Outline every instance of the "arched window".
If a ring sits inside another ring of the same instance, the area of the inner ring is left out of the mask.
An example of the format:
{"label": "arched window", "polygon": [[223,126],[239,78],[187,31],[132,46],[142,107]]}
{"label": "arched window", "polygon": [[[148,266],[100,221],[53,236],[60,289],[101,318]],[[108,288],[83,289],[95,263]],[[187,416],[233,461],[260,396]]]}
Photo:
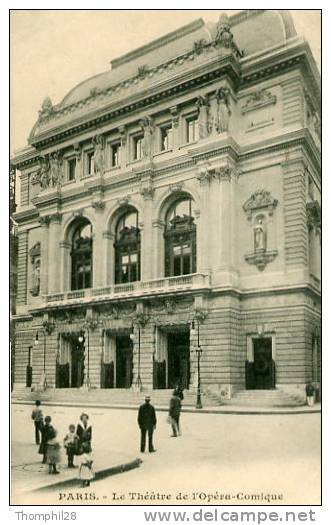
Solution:
{"label": "arched window", "polygon": [[83,289],[92,287],[92,256],[93,252],[92,247],[92,227],[90,222],[86,219],[80,219],[73,233],[71,257],[72,262],[71,289],[74,290]]}
{"label": "arched window", "polygon": [[166,217],[165,235],[165,276],[171,276],[191,274],[196,272],[196,227],[192,213],[192,198],[186,197],[175,202],[169,210]]}
{"label": "arched window", "polygon": [[140,231],[138,227],[138,212],[133,209],[124,214],[118,221],[116,229],[115,252],[115,283],[127,283],[141,280],[140,279]]}

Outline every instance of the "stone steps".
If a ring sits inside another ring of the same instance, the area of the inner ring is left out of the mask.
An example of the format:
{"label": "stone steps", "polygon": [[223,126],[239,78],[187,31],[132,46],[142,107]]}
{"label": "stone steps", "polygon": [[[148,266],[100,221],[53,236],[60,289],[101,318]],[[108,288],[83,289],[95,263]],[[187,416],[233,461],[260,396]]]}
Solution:
{"label": "stone steps", "polygon": [[[49,389],[44,392],[33,392],[29,389],[15,389],[12,393],[12,401],[33,401],[39,398],[41,401],[64,402],[71,402],[81,404],[93,404],[136,405],[144,401],[144,398],[147,392],[136,392],[130,389],[93,389],[89,391],[82,389]],[[152,403],[156,405],[168,406],[172,394],[172,390],[152,390],[147,393],[151,395]],[[195,406],[196,402],[196,394],[193,392],[184,392],[184,397],[183,406]],[[208,397],[203,396],[204,405],[209,406],[216,406]]]}
{"label": "stone steps", "polygon": [[272,390],[246,390],[235,393],[232,399],[226,402],[226,404],[241,406],[256,406],[293,407],[305,404],[303,400],[295,395],[291,395],[279,389]]}

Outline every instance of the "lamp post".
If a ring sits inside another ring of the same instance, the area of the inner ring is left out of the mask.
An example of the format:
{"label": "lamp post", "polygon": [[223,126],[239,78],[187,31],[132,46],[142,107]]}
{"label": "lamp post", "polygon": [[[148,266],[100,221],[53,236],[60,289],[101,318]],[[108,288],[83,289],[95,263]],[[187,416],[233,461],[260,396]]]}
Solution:
{"label": "lamp post", "polygon": [[140,392],[143,390],[143,386],[141,376],[141,328],[145,327],[150,319],[149,315],[143,312],[138,312],[132,319],[130,338],[134,342],[134,326],[136,325],[138,329],[138,352],[137,375],[135,383],[136,390]]}
{"label": "lamp post", "polygon": [[[137,391],[141,392],[142,390],[142,382],[140,373],[141,357],[141,332],[139,323],[137,323],[138,331],[138,355],[137,372],[137,376],[135,384]],[[132,324],[132,329],[130,334],[130,338],[133,343],[134,341],[134,334],[133,329],[134,331],[134,327]]]}
{"label": "lamp post", "polygon": [[[43,391],[47,389],[46,367],[46,334],[50,335],[54,329],[54,324],[48,321],[44,321],[42,330],[43,336],[43,372],[40,378],[39,383],[39,388]],[[35,337],[35,345],[37,346],[39,343],[39,335],[38,330]]]}
{"label": "lamp post", "polygon": [[[200,345],[200,324],[199,319],[197,319],[191,322],[191,334],[194,335],[197,333],[197,346],[196,350],[197,360],[197,371],[198,375],[197,386],[197,393],[196,406],[197,410],[202,408],[201,392],[201,383],[200,364],[200,360],[202,352],[203,351]],[[194,328],[197,327],[197,330]]]}

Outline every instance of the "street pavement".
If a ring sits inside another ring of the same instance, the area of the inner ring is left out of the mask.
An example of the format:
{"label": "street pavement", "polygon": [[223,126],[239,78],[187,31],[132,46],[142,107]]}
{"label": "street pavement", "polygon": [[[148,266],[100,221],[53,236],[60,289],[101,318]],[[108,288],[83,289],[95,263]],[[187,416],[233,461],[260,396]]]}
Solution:
{"label": "street pavement", "polygon": [[[300,504],[311,505],[320,503],[320,415],[315,413],[255,415],[192,413],[182,413],[182,437],[171,438],[165,412],[159,412],[155,440],[156,454],[139,454],[139,433],[136,421],[137,414],[135,410],[98,409],[92,408],[88,410],[93,428],[93,445],[96,469],[102,465],[139,457],[144,461],[139,468],[92,483],[88,491],[81,489],[59,489],[48,494],[32,493],[28,495],[24,491],[40,486],[42,473],[30,465],[40,460],[33,442],[34,430],[30,415],[32,406],[13,405],[12,412],[12,499],[12,503],[85,504],[184,504],[189,502],[193,504]],[[50,415],[60,438],[64,436],[69,423],[77,423],[82,409],[78,407],[44,406],[44,415]],[[54,477],[58,481],[64,474]]]}

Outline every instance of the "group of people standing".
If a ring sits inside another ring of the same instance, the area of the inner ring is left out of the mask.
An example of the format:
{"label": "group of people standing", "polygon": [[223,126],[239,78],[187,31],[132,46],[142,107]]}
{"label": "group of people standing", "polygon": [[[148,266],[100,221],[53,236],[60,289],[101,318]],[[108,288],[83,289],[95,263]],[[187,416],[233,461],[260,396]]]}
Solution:
{"label": "group of people standing", "polygon": [[[78,425],[70,424],[66,435],[63,440],[63,445],[66,451],[68,465],[68,469],[75,468],[74,460],[77,456],[79,459],[79,477],[82,481],[83,486],[89,486],[91,481],[94,477],[93,467],[92,450],[91,444],[92,440],[92,427],[90,423],[88,414],[82,412]],[[35,429],[35,442],[39,447],[39,454],[43,456],[42,463],[49,465],[49,474],[59,474],[58,466],[61,460],[61,445],[58,439],[58,433],[52,423],[52,418],[49,416],[44,417],[41,407],[41,402],[37,400],[31,415]],[[152,405],[150,396],[145,396],[145,402],[139,407],[138,416],[138,423],[140,430],[140,449],[141,453],[145,453],[146,443],[146,437],[148,434],[148,449],[150,453],[156,452],[153,443],[153,434],[156,427],[157,421],[155,409]],[[182,387],[177,387],[173,392],[170,402],[167,420],[171,426],[172,432],[172,437],[181,436],[180,419],[182,404],[184,397]]]}
{"label": "group of people standing", "polygon": [[[68,431],[63,440],[63,445],[66,451],[68,463],[68,468],[75,468],[74,461],[76,455],[79,459],[79,477],[82,481],[82,486],[89,486],[90,482],[94,477],[93,467],[92,450],[91,444],[92,440],[92,428],[89,422],[89,415],[83,412],[77,425],[71,424],[69,426]],[[32,412],[31,417],[34,423],[35,429],[35,442],[39,447],[39,454],[43,455],[42,464],[49,464],[49,474],[59,474],[58,465],[61,460],[61,445],[57,436],[58,432],[54,427],[50,416],[44,417],[41,407],[41,403],[38,399],[35,403],[35,408]]]}
{"label": "group of people standing", "polygon": [[[148,449],[150,453],[156,452],[153,442],[153,434],[156,427],[157,420],[156,416],[155,409],[151,404],[151,396],[145,396],[145,403],[139,407],[138,416],[138,424],[141,432],[140,447],[140,452],[144,454],[146,446],[146,435],[148,435]],[[183,389],[180,387],[176,387],[170,400],[169,410],[168,414],[167,421],[171,426],[172,430],[172,437],[176,437],[181,435],[181,430],[179,422],[180,418],[182,403],[184,398]]]}

